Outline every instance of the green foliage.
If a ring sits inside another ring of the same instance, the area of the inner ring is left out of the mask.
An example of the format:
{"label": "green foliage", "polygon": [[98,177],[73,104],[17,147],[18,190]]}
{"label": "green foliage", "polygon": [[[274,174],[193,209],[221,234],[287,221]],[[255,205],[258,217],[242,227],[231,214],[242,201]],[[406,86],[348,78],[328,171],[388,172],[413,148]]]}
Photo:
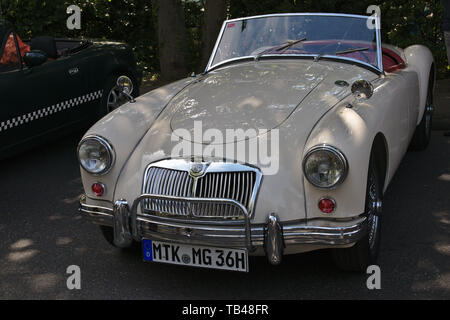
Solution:
{"label": "green foliage", "polygon": [[197,66],[200,62],[200,57],[202,45],[201,31],[203,23],[203,12],[204,6],[201,1],[185,1],[184,4],[185,21],[188,34],[189,54],[188,52],[189,70],[193,71],[197,70]]}
{"label": "green foliage", "polygon": [[[150,0],[12,0],[0,0],[3,17],[11,21],[22,38],[30,38],[37,35],[48,34],[58,37],[85,37],[125,41],[132,46],[141,69],[151,74],[159,71],[157,24]],[[383,41],[402,47],[414,44],[424,44],[432,50],[439,71],[442,76],[448,64],[442,30],[443,7],[440,0],[362,0],[358,1],[340,0],[229,0],[228,17],[233,18],[243,16],[283,12],[332,12],[366,14],[366,8],[373,3],[381,7],[382,32]],[[187,38],[189,53],[190,69],[195,70],[199,60],[204,8],[204,0],[183,0],[185,21],[188,32]],[[72,4],[77,4],[82,10],[82,29],[70,31],[66,27],[66,20],[68,16],[65,9]]]}
{"label": "green foliage", "polygon": [[433,53],[440,77],[444,76],[448,65],[444,37],[442,29],[443,9],[442,2],[438,0],[390,0],[386,1],[374,0],[361,0],[357,1],[339,0],[245,0],[230,0],[230,9],[229,14],[230,18],[270,13],[295,12],[317,12],[346,13],[367,15],[366,10],[369,5],[377,5],[381,8],[382,36],[383,41],[403,48],[415,44],[422,44],[428,47]]}
{"label": "green foliage", "polygon": [[442,28],[443,12],[443,7],[441,1],[408,0],[385,1],[380,5],[382,12],[382,23],[383,39],[388,39],[387,43],[391,43],[400,47],[405,47],[415,44],[422,44],[428,47],[433,53],[438,71],[441,76],[446,72],[446,68],[448,64],[447,60],[444,36]]}

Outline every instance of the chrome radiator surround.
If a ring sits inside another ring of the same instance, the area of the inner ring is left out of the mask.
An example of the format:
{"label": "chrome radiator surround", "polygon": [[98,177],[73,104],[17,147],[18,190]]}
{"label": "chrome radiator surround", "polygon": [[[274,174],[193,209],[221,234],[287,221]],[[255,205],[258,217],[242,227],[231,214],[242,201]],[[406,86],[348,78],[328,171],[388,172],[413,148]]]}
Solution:
{"label": "chrome radiator surround", "polygon": [[[250,219],[253,217],[253,211],[262,178],[260,170],[256,168],[238,163],[220,162],[195,162],[182,159],[170,159],[151,163],[145,170],[142,188],[142,194],[149,194],[179,198],[228,199],[239,203],[244,206]],[[234,207],[218,205],[216,201],[207,204],[200,203],[189,208],[181,207],[168,200],[162,200],[156,201],[146,200],[141,208],[142,214],[149,215],[185,219],[192,217],[213,221],[228,220],[242,220],[246,219],[242,212]]]}

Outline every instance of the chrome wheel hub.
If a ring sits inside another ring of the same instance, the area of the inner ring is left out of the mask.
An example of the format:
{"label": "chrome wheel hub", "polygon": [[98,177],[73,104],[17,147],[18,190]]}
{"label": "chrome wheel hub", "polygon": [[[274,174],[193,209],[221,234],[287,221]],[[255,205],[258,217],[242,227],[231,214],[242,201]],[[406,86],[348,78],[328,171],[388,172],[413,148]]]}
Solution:
{"label": "chrome wheel hub", "polygon": [[[108,113],[116,109],[125,103],[129,101],[128,97],[125,95],[119,85],[120,84],[116,84],[110,91],[108,95],[107,104],[107,111]],[[117,78],[119,83],[119,79],[125,79],[125,81],[130,84],[128,84],[129,90],[130,95],[133,91],[132,80],[125,76],[121,76]]]}

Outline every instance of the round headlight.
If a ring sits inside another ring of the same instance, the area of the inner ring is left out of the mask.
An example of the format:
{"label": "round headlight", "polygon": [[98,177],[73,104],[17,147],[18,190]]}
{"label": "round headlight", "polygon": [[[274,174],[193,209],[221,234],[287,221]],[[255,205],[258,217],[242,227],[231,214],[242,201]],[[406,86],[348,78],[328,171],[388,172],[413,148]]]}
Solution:
{"label": "round headlight", "polygon": [[108,172],[112,166],[114,159],[113,149],[110,144],[106,139],[96,136],[88,136],[81,141],[78,148],[78,156],[80,164],[84,170],[92,174],[99,175],[104,174]]}
{"label": "round headlight", "polygon": [[303,167],[304,175],[310,183],[319,188],[329,189],[334,187],[343,182],[347,174],[348,168],[347,161],[344,155],[336,148],[326,145],[320,145],[312,148],[306,155],[303,162]]}

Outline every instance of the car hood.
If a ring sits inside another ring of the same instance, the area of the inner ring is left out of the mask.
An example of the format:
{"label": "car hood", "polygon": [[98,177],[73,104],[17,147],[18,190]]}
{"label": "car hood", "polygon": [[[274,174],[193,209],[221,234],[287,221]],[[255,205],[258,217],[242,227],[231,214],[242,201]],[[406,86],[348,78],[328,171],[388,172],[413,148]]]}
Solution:
{"label": "car hood", "polygon": [[[166,109],[169,117],[171,129],[177,134],[177,129],[184,129],[192,132],[196,121],[201,121],[203,131],[210,129],[217,129],[224,133],[228,129],[259,130],[264,129],[269,130],[278,126],[286,120],[305,98],[312,91],[333,71],[332,67],[307,61],[302,61],[295,63],[284,63],[264,61],[232,65],[209,73],[202,77],[180,92],[168,105]],[[197,142],[192,133],[192,141]]]}

